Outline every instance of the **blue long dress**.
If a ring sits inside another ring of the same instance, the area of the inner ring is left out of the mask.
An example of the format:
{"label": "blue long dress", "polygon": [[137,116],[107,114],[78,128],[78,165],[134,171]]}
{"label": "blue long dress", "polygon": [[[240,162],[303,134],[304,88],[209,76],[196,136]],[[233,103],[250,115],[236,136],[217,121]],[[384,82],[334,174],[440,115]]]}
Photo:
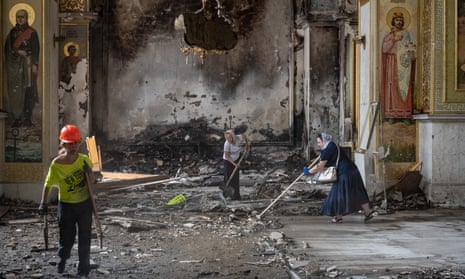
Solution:
{"label": "blue long dress", "polygon": [[[338,178],[336,182],[334,182],[330,191],[320,210],[320,214],[330,216],[347,215],[362,209],[361,205],[369,202],[368,194],[367,194],[363,180],[357,167],[353,161],[349,159],[343,150],[340,149],[340,156],[337,170]],[[336,166],[338,152],[338,148],[334,142],[330,142],[325,149],[321,150],[320,157],[322,161],[327,160],[326,167],[332,166]]]}

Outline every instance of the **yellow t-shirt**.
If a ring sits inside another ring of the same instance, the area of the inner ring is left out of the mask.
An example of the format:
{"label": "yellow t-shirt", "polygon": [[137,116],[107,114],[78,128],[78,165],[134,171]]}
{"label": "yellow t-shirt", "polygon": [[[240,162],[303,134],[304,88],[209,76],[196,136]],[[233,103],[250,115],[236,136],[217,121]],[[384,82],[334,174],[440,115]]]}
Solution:
{"label": "yellow t-shirt", "polygon": [[78,203],[87,200],[89,197],[89,193],[86,182],[86,177],[83,169],[85,161],[92,169],[92,163],[87,155],[79,154],[75,162],[71,164],[61,164],[53,161],[49,168],[48,174],[45,181],[44,187],[50,188],[54,186],[58,186],[58,199],[63,202],[68,203]]}

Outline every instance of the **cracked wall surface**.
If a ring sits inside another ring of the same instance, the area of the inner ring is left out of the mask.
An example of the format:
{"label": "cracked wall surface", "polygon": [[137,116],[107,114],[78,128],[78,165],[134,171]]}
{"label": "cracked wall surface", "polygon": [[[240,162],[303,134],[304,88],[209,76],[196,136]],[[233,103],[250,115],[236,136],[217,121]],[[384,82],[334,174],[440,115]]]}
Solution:
{"label": "cracked wall surface", "polygon": [[[185,56],[181,51],[180,47],[187,44],[184,40],[185,33],[174,30],[174,20],[182,13],[201,13],[202,8],[201,1],[185,1],[180,3],[169,1],[115,1],[112,7],[114,25],[109,37],[108,84],[107,96],[104,103],[94,104],[94,111],[100,107],[108,107],[108,114],[103,121],[101,128],[109,140],[121,140],[130,141],[139,136],[149,134],[154,140],[173,129],[181,127],[193,127],[192,122],[200,121],[210,130],[219,131],[231,127],[242,127],[254,141],[289,141],[290,112],[288,78],[290,6],[288,1],[241,1],[235,5],[223,0],[220,15],[216,15],[217,19],[231,24],[232,29],[237,35],[237,42],[233,48],[222,54],[208,53],[203,64],[197,52]],[[185,138],[185,134],[176,139],[181,141]]]}

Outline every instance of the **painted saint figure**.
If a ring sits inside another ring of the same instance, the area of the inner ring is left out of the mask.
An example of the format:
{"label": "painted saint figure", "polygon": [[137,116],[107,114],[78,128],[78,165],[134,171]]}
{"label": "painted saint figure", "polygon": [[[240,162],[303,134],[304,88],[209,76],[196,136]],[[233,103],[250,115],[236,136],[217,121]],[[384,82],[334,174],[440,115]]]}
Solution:
{"label": "painted saint figure", "polygon": [[76,73],[77,64],[81,61],[80,57],[77,54],[77,49],[76,45],[72,44],[70,44],[67,48],[68,55],[64,57],[61,66],[61,76],[60,80],[65,83],[68,84],[70,83],[72,77],[73,76],[71,75]]}
{"label": "painted saint figure", "polygon": [[28,14],[26,10],[21,9],[16,12],[16,25],[10,31],[7,37],[4,48],[6,64],[7,82],[7,92],[6,109],[9,113],[13,121],[12,126],[32,126],[32,114],[34,106],[39,100],[37,85],[37,81],[40,47],[38,34],[36,30],[29,26],[28,19]]}
{"label": "painted saint figure", "polygon": [[412,41],[409,32],[404,28],[405,24],[404,12],[398,11],[392,13],[390,32],[384,38],[382,44],[381,78],[380,93],[380,99],[384,118],[391,119],[410,119],[413,111],[413,101],[415,74],[416,57],[415,56],[416,45]]}

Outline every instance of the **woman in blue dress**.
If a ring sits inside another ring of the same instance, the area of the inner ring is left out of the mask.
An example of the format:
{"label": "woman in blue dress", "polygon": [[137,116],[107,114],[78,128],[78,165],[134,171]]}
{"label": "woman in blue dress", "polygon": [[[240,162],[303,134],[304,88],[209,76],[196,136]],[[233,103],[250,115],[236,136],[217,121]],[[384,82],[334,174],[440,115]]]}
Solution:
{"label": "woman in blue dress", "polygon": [[357,167],[353,161],[343,152],[341,152],[339,147],[332,140],[332,136],[328,134],[322,133],[317,136],[317,145],[321,150],[319,163],[308,171],[312,174],[317,173],[326,167],[335,166],[339,155],[339,160],[337,166],[337,181],[333,183],[332,187],[324,203],[320,209],[320,214],[333,217],[329,223],[337,223],[342,222],[344,216],[359,211],[361,208],[365,214],[365,223],[374,217],[376,211],[370,210],[368,197],[363,180]]}

